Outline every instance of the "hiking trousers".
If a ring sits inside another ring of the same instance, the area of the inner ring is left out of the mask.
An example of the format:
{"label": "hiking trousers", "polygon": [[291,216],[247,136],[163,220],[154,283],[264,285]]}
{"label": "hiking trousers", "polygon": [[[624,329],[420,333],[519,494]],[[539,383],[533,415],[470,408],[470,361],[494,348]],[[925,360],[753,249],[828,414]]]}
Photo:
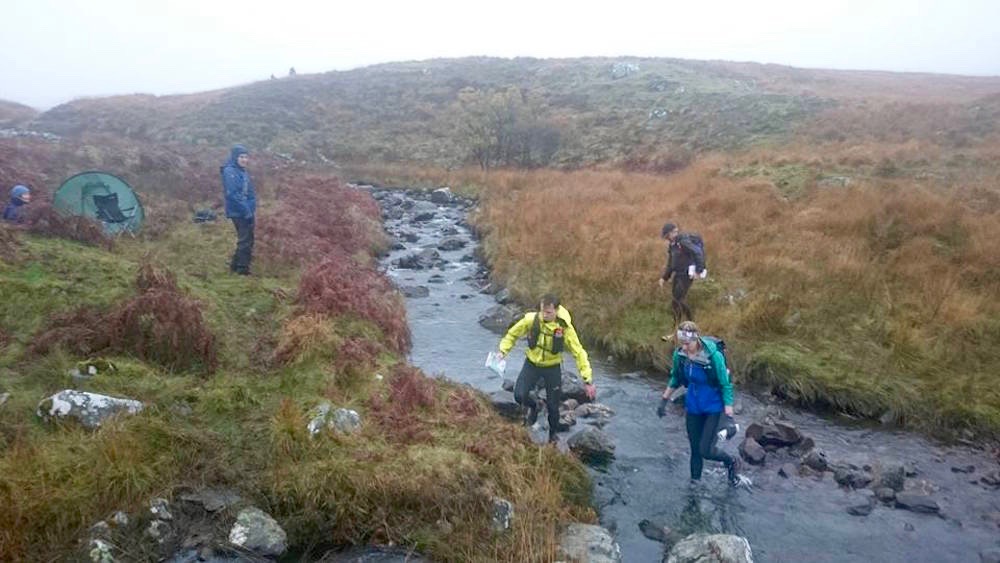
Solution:
{"label": "hiking trousers", "polygon": [[546,395],[546,403],[550,434],[554,434],[557,430],[560,416],[559,411],[561,400],[561,366],[557,365],[545,367],[536,366],[526,359],[516,381],[514,389],[515,402],[530,409],[535,407],[534,399],[531,394],[537,386],[540,379],[544,380]]}
{"label": "hiking trousers", "polygon": [[693,279],[689,276],[687,272],[674,272],[672,279],[672,310],[675,327],[679,325],[685,316],[687,320],[694,321],[692,312],[686,301],[687,294],[693,283]]}
{"label": "hiking trousers", "polygon": [[249,273],[249,269],[252,259],[252,255],[254,243],[254,235],[255,221],[254,217],[246,218],[235,218],[231,218],[237,233],[237,239],[236,248],[232,257],[230,268],[232,272],[243,274]]}
{"label": "hiking trousers", "polygon": [[718,438],[719,424],[723,417],[722,413],[714,413],[710,414],[686,414],[686,425],[691,450],[690,467],[691,480],[700,480],[703,470],[703,460],[707,459],[721,462],[728,466],[735,462],[733,457],[717,448],[715,444]]}

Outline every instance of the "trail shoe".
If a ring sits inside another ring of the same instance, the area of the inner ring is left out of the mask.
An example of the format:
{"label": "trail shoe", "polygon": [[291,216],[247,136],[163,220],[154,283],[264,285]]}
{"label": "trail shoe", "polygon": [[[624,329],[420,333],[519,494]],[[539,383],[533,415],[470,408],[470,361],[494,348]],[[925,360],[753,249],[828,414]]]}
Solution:
{"label": "trail shoe", "polygon": [[551,444],[558,444],[559,440],[557,433],[553,431],[552,430],[549,434],[548,441]]}
{"label": "trail shoe", "polygon": [[537,422],[538,416],[538,411],[537,402],[528,407],[528,411],[526,415],[524,420],[525,426],[533,426]]}
{"label": "trail shoe", "polygon": [[727,478],[730,485],[734,487],[739,486],[741,482],[739,471],[742,465],[741,461],[739,457],[734,457],[732,462],[727,467]]}

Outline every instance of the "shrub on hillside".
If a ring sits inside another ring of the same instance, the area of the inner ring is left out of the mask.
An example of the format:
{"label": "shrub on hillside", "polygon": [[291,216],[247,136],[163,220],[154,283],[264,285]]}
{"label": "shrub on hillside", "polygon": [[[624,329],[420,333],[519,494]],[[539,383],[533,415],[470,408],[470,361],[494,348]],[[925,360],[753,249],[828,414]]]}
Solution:
{"label": "shrub on hillside", "polygon": [[208,329],[197,301],[184,295],[179,289],[172,273],[147,263],[141,266],[135,282],[140,293],[105,313],[88,307],[53,316],[32,342],[28,353],[43,354],[57,346],[79,355],[90,355],[107,350],[132,354],[141,359],[157,363],[171,370],[196,370],[213,372],[217,366],[215,338]]}
{"label": "shrub on hillside", "polygon": [[382,330],[386,343],[393,352],[405,353],[410,347],[410,334],[406,319],[405,308],[401,298],[385,277],[371,267],[358,264],[352,257],[340,250],[333,250],[325,259],[305,271],[300,282],[297,301],[307,313],[326,315],[352,315],[371,322]]}
{"label": "shrub on hillside", "polygon": [[351,255],[358,253],[371,253],[385,247],[386,239],[382,230],[378,206],[366,192],[344,187],[336,178],[286,176],[280,179],[276,205],[272,210],[263,214],[258,226],[258,243],[261,255],[279,263],[300,265],[318,262],[328,255],[337,251]]}
{"label": "shrub on hillside", "polygon": [[89,218],[80,216],[63,216],[47,203],[34,203],[28,207],[26,224],[30,233],[76,241],[112,250],[115,241],[106,235],[101,224]]}

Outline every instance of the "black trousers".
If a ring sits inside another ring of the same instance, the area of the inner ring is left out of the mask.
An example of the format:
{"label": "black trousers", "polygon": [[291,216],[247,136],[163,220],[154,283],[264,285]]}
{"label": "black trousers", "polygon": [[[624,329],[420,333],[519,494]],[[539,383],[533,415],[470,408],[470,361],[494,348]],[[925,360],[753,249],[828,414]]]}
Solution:
{"label": "black trousers", "polygon": [[701,414],[686,414],[686,426],[691,450],[690,467],[691,479],[696,480],[700,479],[703,471],[703,460],[705,459],[723,462],[727,466],[734,462],[733,457],[715,447],[719,425],[723,413]]}
{"label": "black trousers", "polygon": [[248,273],[252,257],[254,242],[254,236],[255,220],[252,216],[251,218],[231,218],[236,230],[237,236],[237,245],[231,260],[230,271],[238,273]]}
{"label": "black trousers", "polygon": [[686,301],[687,294],[692,285],[693,281],[687,272],[674,272],[672,278],[672,310],[675,327],[680,324],[685,316],[687,320],[694,321],[692,312]]}
{"label": "black trousers", "polygon": [[537,386],[539,379],[544,379],[546,394],[546,402],[550,434],[555,433],[558,428],[559,418],[559,408],[561,401],[561,366],[540,367],[533,364],[526,359],[516,381],[514,389],[515,401],[522,406],[533,408],[534,404],[531,394]]}

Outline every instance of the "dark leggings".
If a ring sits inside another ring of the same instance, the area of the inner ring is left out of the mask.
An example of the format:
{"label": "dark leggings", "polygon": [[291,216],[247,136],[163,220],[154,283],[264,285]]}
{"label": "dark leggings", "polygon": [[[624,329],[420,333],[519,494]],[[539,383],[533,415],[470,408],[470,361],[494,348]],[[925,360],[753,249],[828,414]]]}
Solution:
{"label": "dark leggings", "polygon": [[230,268],[231,272],[244,273],[248,273],[251,261],[254,244],[254,236],[255,220],[252,216],[251,218],[231,218],[237,233],[237,245],[231,261]]}
{"label": "dark leggings", "polygon": [[535,390],[539,379],[544,379],[546,394],[546,403],[550,433],[556,432],[560,418],[559,409],[561,398],[561,365],[545,367],[536,366],[526,359],[516,381],[514,391],[515,401],[522,406],[532,408],[534,404],[530,393]]}
{"label": "dark leggings", "polygon": [[706,459],[723,462],[727,466],[735,461],[731,456],[715,447],[715,443],[718,437],[719,423],[722,416],[721,412],[711,414],[686,414],[686,421],[687,432],[691,449],[690,468],[691,479],[696,480],[700,479],[703,471],[703,460]]}
{"label": "dark leggings", "polygon": [[686,315],[687,320],[694,321],[692,312],[686,301],[687,294],[693,282],[687,272],[673,272],[672,285],[672,310],[675,327],[680,324]]}

